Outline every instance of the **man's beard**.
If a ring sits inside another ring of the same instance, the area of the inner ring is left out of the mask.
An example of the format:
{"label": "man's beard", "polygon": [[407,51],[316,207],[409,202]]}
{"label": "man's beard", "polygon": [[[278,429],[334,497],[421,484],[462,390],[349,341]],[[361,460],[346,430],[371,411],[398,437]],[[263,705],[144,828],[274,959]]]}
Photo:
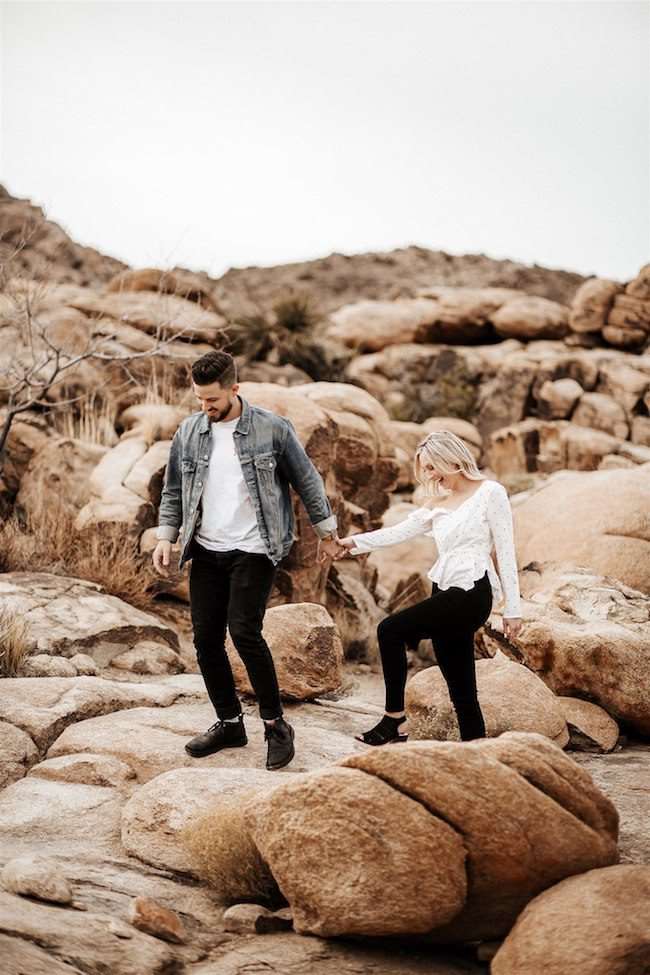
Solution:
{"label": "man's beard", "polygon": [[208,414],[208,418],[210,422],[220,422],[231,410],[233,405],[232,401],[228,406],[218,413],[212,414]]}

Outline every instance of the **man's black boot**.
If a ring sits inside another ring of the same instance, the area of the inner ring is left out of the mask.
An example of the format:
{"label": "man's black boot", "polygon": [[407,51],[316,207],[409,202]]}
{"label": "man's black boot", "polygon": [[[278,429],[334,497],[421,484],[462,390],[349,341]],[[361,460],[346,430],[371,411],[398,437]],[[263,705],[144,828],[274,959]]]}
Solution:
{"label": "man's black boot", "polygon": [[190,740],[185,746],[185,750],[193,757],[204,757],[215,753],[224,748],[244,747],[248,742],[243,720],[243,714],[239,714],[237,723],[219,720],[206,731]]}
{"label": "man's black boot", "polygon": [[295,752],[294,743],[294,729],[285,721],[283,717],[279,717],[272,723],[265,722],[265,739],[268,743],[266,769],[275,770],[286,766],[293,759]]}

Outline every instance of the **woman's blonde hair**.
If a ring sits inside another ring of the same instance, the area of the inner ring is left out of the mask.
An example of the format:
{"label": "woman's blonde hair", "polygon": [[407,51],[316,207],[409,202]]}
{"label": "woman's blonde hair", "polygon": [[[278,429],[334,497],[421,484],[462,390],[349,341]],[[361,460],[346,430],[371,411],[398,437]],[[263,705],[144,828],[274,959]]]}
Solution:
{"label": "woman's blonde hair", "polygon": [[417,447],[414,460],[414,472],[416,480],[423,486],[427,494],[434,497],[442,497],[447,496],[447,492],[441,491],[437,483],[424,476],[423,465],[427,460],[438,473],[445,474],[463,473],[468,479],[479,480],[485,479],[485,475],[481,473],[471,452],[463,440],[449,430],[441,430],[430,433]]}

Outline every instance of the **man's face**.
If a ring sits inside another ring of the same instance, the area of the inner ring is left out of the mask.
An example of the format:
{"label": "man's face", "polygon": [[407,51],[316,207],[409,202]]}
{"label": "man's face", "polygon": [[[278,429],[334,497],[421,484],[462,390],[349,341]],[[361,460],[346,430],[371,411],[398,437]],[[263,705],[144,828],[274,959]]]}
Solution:
{"label": "man's face", "polygon": [[224,388],[217,382],[211,384],[199,386],[192,382],[193,391],[202,409],[208,416],[210,422],[218,422],[226,417],[235,404],[239,384]]}

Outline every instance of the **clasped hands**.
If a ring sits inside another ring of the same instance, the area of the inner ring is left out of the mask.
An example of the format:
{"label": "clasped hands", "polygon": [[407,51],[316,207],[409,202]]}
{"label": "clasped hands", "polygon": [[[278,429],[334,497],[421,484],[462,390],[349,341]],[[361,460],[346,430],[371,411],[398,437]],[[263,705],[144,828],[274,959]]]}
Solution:
{"label": "clasped hands", "polygon": [[346,537],[341,539],[336,534],[320,540],[317,562],[324,563],[327,559],[338,560],[347,555],[354,546],[354,541],[353,536]]}

